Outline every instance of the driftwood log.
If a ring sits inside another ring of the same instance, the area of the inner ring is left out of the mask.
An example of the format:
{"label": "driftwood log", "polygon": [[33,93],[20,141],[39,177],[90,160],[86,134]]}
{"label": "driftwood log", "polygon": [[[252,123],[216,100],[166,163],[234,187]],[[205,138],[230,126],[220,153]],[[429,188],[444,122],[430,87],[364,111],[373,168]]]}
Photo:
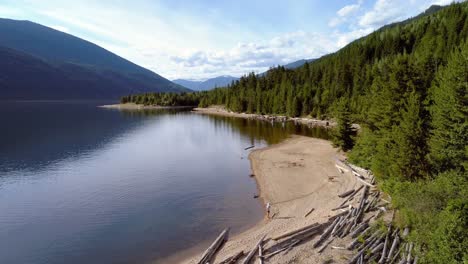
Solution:
{"label": "driftwood log", "polygon": [[201,258],[199,262],[196,263],[200,264],[203,264],[210,263],[213,257],[227,239],[229,231],[229,228],[225,228],[221,233],[210,246],[204,253]]}
{"label": "driftwood log", "polygon": [[258,249],[258,248],[263,242],[266,236],[264,235],[257,243],[255,246],[246,257],[243,261],[242,263],[245,264],[251,263],[250,262],[252,258],[256,253]]}
{"label": "driftwood log", "polygon": [[321,224],[315,223],[312,224],[292,231],[290,231],[272,238],[272,240],[279,240],[286,237],[291,236],[305,230],[310,230],[308,229],[314,228],[320,225]]}
{"label": "driftwood log", "polygon": [[315,209],[316,208],[312,208],[303,216],[306,217],[312,213]]}
{"label": "driftwood log", "polygon": [[217,264],[233,264],[237,262],[241,257],[245,255],[244,251],[241,251],[239,252],[234,255],[227,258],[219,263]]}

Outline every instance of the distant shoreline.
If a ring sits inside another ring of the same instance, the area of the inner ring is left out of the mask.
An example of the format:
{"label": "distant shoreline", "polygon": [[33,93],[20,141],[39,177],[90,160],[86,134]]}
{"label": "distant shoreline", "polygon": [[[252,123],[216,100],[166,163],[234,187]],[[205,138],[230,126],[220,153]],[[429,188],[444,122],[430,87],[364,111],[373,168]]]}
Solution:
{"label": "distant shoreline", "polygon": [[157,109],[191,109],[196,107],[194,106],[168,106],[148,105],[144,105],[132,103],[127,103],[123,104],[118,104],[102,105],[97,107],[110,109],[129,110],[138,110]]}
{"label": "distant shoreline", "polygon": [[285,116],[269,115],[242,113],[233,112],[229,111],[222,107],[216,107],[200,108],[196,107],[198,108],[193,108],[192,112],[201,114],[216,115],[241,118],[250,119],[273,122],[292,122],[301,124],[306,125],[312,127],[318,127],[332,128],[336,126],[336,122],[331,120],[323,120],[311,118],[301,117],[293,117],[295,118]]}

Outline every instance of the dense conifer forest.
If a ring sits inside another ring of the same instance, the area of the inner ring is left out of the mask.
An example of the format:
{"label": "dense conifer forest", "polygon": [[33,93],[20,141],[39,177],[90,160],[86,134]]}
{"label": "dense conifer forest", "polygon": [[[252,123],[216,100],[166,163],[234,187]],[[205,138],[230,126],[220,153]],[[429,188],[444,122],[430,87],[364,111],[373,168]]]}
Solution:
{"label": "dense conifer forest", "polygon": [[[379,179],[380,187],[391,196],[393,205],[399,209],[395,220],[398,225],[412,227],[410,238],[419,245],[417,249],[422,256],[421,263],[468,263],[468,167],[468,2],[453,4],[434,13],[419,16],[413,19],[387,26],[367,36],[357,40],[340,50],[293,70],[282,67],[272,68],[263,77],[252,73],[226,87],[200,93],[132,95],[122,98],[122,102],[133,102],[143,104],[176,105],[224,105],[232,111],[265,114],[278,114],[290,116],[309,116],[322,119],[337,119],[338,125],[334,134],[334,143],[348,152],[350,160],[373,171]],[[350,123],[359,123],[361,128],[357,136],[353,135]]]}

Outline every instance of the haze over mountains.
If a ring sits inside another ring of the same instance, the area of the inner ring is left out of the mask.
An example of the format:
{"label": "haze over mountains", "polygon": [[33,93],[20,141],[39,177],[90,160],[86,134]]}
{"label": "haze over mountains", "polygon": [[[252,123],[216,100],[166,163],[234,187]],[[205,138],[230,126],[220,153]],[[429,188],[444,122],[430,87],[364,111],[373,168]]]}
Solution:
{"label": "haze over mountains", "polygon": [[[195,91],[204,91],[213,89],[217,87],[225,87],[232,83],[232,81],[236,81],[240,79],[239,77],[235,77],[226,75],[228,76],[220,76],[203,81],[191,80],[181,79],[177,79],[173,80],[173,82],[180,85]],[[316,59],[302,59],[282,66],[288,69],[294,69],[299,67],[303,65],[307,62],[311,62]],[[261,73],[257,75],[262,76],[268,72],[268,71]]]}
{"label": "haze over mountains", "polygon": [[90,42],[56,30],[28,21],[22,21],[7,19],[0,19],[0,99],[24,99],[28,100],[59,99],[115,99],[131,93],[160,92],[176,92],[189,91],[188,89],[172,82],[155,73],[118,56]]}
{"label": "haze over mountains", "polygon": [[179,79],[173,80],[173,82],[180,85],[193,90],[196,91],[201,91],[208,90],[212,89],[216,87],[224,87],[228,85],[233,81],[235,81],[239,79],[238,77],[228,76],[218,76],[218,77],[207,79],[209,80],[201,81],[191,80]]}

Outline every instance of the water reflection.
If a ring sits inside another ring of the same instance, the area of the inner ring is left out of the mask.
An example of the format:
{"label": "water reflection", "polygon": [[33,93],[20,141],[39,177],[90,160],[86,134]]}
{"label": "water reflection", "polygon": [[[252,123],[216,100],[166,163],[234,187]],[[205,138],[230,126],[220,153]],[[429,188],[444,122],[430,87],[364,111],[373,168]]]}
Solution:
{"label": "water reflection", "polygon": [[249,178],[250,165],[244,148],[252,144],[259,147],[278,142],[292,134],[326,137],[326,133],[290,123],[283,125],[253,120],[195,114],[188,111],[147,110],[143,111],[120,111],[97,108],[95,104],[33,103],[25,104],[2,105],[0,122],[9,126],[0,133],[0,263],[139,263],[163,258],[180,250],[186,249],[216,235],[220,229],[229,226],[238,232],[252,225],[262,217],[261,203],[252,198],[257,190],[253,179]]}

